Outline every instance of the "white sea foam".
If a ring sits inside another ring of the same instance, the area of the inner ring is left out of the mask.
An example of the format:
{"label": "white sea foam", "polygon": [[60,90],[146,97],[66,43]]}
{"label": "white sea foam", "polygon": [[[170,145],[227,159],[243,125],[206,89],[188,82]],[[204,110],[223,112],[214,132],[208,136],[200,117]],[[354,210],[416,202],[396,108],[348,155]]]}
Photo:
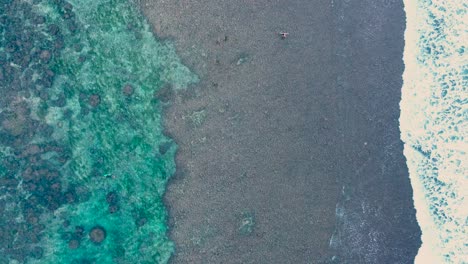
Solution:
{"label": "white sea foam", "polygon": [[467,173],[468,129],[468,59],[466,53],[468,42],[468,0],[404,0],[407,22],[404,56],[405,69],[403,77],[400,124],[401,137],[405,144],[404,149],[414,194],[413,198],[417,214],[417,219],[422,231],[422,245],[414,262],[419,263],[468,263],[468,177]]}

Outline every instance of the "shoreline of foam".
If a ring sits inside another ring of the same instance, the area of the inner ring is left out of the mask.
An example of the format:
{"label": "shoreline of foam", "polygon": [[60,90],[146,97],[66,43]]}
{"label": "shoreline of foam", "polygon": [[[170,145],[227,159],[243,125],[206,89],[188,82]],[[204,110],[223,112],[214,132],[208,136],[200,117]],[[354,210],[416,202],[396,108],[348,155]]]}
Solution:
{"label": "shoreline of foam", "polygon": [[[417,48],[417,40],[415,32],[417,31],[414,17],[416,14],[416,3],[411,1],[403,1],[406,18],[406,27],[404,35],[405,42],[405,46],[403,54],[403,59],[405,66],[405,70],[403,74],[403,87],[404,87],[409,78],[404,76],[416,69],[416,62],[413,60],[415,57],[413,53]],[[428,245],[424,243],[429,239],[425,239],[426,233],[419,223],[420,223],[429,217],[429,213],[424,206],[424,195],[421,190],[421,187],[417,189],[418,182],[413,175],[417,175],[417,168],[413,167],[414,162],[408,162],[408,158],[406,158],[410,180],[413,191],[413,201],[416,212],[416,218],[421,230],[421,238],[422,242],[415,259],[415,264],[419,255],[420,257],[422,252],[425,256],[431,252],[425,253],[421,250]],[[404,157],[410,157],[412,148],[408,144],[404,143]],[[402,89],[402,101],[403,101],[405,89]],[[401,101],[400,103],[400,109],[401,107]],[[401,116],[400,121],[401,123]]]}
{"label": "shoreline of foam", "polygon": [[466,232],[466,225],[462,211],[466,191],[459,187],[468,180],[463,178],[464,167],[460,159],[464,156],[463,147],[463,108],[466,108],[466,97],[463,101],[463,75],[462,71],[464,54],[456,47],[461,44],[459,33],[463,34],[462,20],[457,20],[467,11],[455,10],[455,5],[436,1],[432,3],[418,3],[411,1],[404,1],[406,17],[404,60],[405,66],[403,77],[400,124],[401,138],[404,143],[404,154],[406,158],[413,192],[413,197],[417,220],[422,232],[422,243],[414,263],[425,263],[429,260],[439,263],[462,263],[467,255],[467,246],[460,240]]}

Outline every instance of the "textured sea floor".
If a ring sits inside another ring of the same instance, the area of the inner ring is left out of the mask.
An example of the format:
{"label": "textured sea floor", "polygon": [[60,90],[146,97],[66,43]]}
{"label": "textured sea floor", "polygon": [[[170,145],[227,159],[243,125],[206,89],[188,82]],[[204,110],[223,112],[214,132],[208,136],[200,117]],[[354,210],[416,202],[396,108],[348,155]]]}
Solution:
{"label": "textured sea floor", "polygon": [[[159,37],[173,39],[179,54],[185,64],[200,76],[200,83],[174,95],[173,106],[169,108],[165,120],[167,130],[179,145],[176,174],[169,186],[166,198],[170,217],[170,236],[177,245],[173,263],[321,263],[330,259],[329,242],[335,223],[335,208],[341,188],[336,182],[337,175],[336,158],[340,155],[336,147],[342,142],[337,135],[336,88],[334,84],[333,33],[332,6],[326,1],[141,1],[142,9]],[[290,32],[288,38],[283,40],[279,35],[280,31]]]}
{"label": "textured sea floor", "polygon": [[[182,60],[200,76],[201,82],[187,91],[175,94],[165,120],[167,129],[180,146],[176,159],[177,171],[166,195],[170,218],[170,236],[177,245],[173,263],[329,263],[333,258],[335,263],[411,263],[419,246],[420,231],[416,223],[412,201],[412,193],[399,137],[398,122],[401,85],[404,19],[403,7],[400,1],[208,1],[142,1],[141,6],[158,36],[173,39]],[[278,32],[289,32],[287,39],[280,39]]]}

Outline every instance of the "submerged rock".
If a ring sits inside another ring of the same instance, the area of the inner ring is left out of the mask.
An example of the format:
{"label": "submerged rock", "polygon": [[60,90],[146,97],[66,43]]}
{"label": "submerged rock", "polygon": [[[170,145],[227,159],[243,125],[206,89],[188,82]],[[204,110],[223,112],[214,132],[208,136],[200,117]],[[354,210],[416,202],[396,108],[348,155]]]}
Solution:
{"label": "submerged rock", "polygon": [[133,86],[132,86],[128,84],[124,86],[122,90],[123,94],[128,97],[132,96],[134,92],[134,90]]}
{"label": "submerged rock", "polygon": [[68,244],[68,247],[71,249],[77,249],[80,245],[80,241],[76,239],[71,239]]}
{"label": "submerged rock", "polygon": [[105,230],[103,227],[99,226],[94,226],[89,233],[90,240],[94,243],[96,244],[100,244],[105,240],[107,235]]}
{"label": "submerged rock", "polygon": [[242,214],[241,221],[239,229],[239,232],[244,235],[247,235],[252,233],[255,225],[255,219],[253,214],[249,212],[245,212]]}
{"label": "submerged rock", "polygon": [[100,104],[101,100],[100,96],[98,94],[94,94],[92,95],[91,95],[88,102],[89,102],[90,106],[95,107],[96,107]]}
{"label": "submerged rock", "polygon": [[48,50],[42,50],[39,55],[40,59],[45,62],[47,62],[51,59],[51,55],[52,56],[50,51]]}

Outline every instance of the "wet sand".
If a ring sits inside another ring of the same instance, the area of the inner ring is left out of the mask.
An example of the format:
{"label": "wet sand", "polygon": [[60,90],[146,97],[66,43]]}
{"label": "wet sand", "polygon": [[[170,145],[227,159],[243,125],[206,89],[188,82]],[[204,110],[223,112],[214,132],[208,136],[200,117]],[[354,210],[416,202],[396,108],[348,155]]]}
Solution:
{"label": "wet sand", "polygon": [[[146,0],[141,3],[143,11],[153,25],[156,36],[173,41],[185,64],[198,74],[201,80],[197,85],[176,93],[171,97],[172,105],[166,109],[166,132],[178,143],[177,170],[167,189],[166,201],[169,211],[170,238],[178,245],[172,263],[328,263],[334,253],[346,259],[344,252],[330,250],[329,241],[336,227],[343,228],[343,221],[335,217],[336,204],[344,199],[341,192],[344,184],[350,186],[354,180],[360,187],[351,200],[368,199],[373,202],[372,196],[366,196],[364,190],[373,188],[369,183],[376,185],[375,193],[384,195],[368,206],[372,208],[386,208],[379,218],[394,214],[392,201],[401,201],[396,210],[399,215],[409,212],[408,218],[402,216],[385,231],[400,230],[408,219],[414,218],[409,183],[399,140],[398,119],[402,66],[401,57],[404,20],[400,12],[398,18],[384,11],[402,7],[394,3],[381,6],[378,13],[375,5],[353,7],[347,20],[339,22],[337,10],[332,1],[232,1],[228,0],[178,1]],[[391,28],[375,27],[361,31],[361,26],[378,17],[390,18]],[[373,250],[366,248],[351,253],[360,261]],[[376,48],[387,42],[389,51],[381,57],[370,56],[384,51]],[[341,233],[342,244],[350,246],[348,232]],[[339,33],[337,23],[350,24],[351,30],[345,28]],[[285,40],[277,34],[282,31],[290,33]],[[396,174],[397,182],[391,182],[392,174]],[[368,52],[356,52],[366,46]],[[390,249],[406,247],[403,243]],[[390,245],[403,241],[397,238]],[[398,196],[391,192],[398,188]]]}

